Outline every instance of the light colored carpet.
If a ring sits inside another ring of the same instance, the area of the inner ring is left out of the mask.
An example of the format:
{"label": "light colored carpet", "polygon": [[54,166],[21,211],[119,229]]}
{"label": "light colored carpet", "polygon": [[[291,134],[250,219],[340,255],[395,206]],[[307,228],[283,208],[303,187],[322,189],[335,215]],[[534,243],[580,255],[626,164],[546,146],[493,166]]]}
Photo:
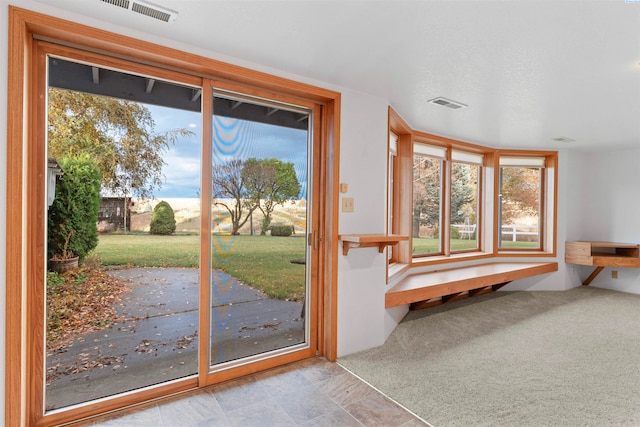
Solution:
{"label": "light colored carpet", "polygon": [[410,312],[383,346],[341,358],[339,363],[436,427],[459,426],[640,426],[640,295],[583,287],[561,292],[498,292],[419,311]]}

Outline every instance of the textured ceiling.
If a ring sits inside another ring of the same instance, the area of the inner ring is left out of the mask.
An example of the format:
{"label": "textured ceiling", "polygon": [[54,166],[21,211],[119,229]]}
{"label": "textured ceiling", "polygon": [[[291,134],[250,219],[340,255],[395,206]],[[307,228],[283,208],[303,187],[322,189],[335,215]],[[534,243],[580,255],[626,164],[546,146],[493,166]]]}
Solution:
{"label": "textured ceiling", "polygon": [[[403,1],[261,0],[156,0],[152,2],[179,12],[176,22],[165,23],[94,0],[47,0],[42,3],[175,40],[222,54],[385,98],[415,129],[496,147],[606,150],[640,147],[640,3],[631,0],[583,1]],[[426,102],[440,96],[466,104],[467,108],[456,111]],[[558,143],[552,140],[559,137],[575,139],[570,143]]]}

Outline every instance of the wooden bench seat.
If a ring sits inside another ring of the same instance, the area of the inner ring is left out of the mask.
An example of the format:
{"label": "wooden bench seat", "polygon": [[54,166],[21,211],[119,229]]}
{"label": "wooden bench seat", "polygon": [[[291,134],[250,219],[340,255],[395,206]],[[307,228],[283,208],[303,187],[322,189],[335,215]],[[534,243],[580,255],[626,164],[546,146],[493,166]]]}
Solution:
{"label": "wooden bench seat", "polygon": [[402,280],[385,294],[385,307],[389,308],[412,303],[411,309],[419,309],[494,291],[512,281],[541,274],[558,271],[558,262],[498,262],[436,271],[411,275]]}

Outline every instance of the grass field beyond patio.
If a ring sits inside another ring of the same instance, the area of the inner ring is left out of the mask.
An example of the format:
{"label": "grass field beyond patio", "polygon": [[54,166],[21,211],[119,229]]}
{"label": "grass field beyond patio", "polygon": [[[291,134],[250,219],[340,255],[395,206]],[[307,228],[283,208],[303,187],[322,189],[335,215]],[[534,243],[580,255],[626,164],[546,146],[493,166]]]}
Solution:
{"label": "grass field beyond patio", "polygon": [[[212,268],[221,269],[245,283],[257,288],[274,298],[301,301],[304,296],[305,272],[304,265],[290,263],[294,259],[303,259],[305,255],[305,237],[292,237],[212,235]],[[145,234],[107,234],[99,236],[99,243],[94,252],[104,266],[115,265],[146,267],[199,267],[199,235],[183,235],[161,236]]]}

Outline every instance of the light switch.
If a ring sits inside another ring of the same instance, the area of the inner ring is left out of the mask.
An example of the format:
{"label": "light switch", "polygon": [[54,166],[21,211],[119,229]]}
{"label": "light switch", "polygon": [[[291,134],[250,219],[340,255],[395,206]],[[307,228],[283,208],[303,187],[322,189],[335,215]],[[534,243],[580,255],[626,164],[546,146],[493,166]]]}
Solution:
{"label": "light switch", "polygon": [[354,198],[349,197],[345,197],[343,198],[342,199],[342,211],[345,212],[354,212]]}
{"label": "light switch", "polygon": [[345,193],[348,192],[348,184],[344,183],[341,183],[340,186],[340,191],[341,193]]}

